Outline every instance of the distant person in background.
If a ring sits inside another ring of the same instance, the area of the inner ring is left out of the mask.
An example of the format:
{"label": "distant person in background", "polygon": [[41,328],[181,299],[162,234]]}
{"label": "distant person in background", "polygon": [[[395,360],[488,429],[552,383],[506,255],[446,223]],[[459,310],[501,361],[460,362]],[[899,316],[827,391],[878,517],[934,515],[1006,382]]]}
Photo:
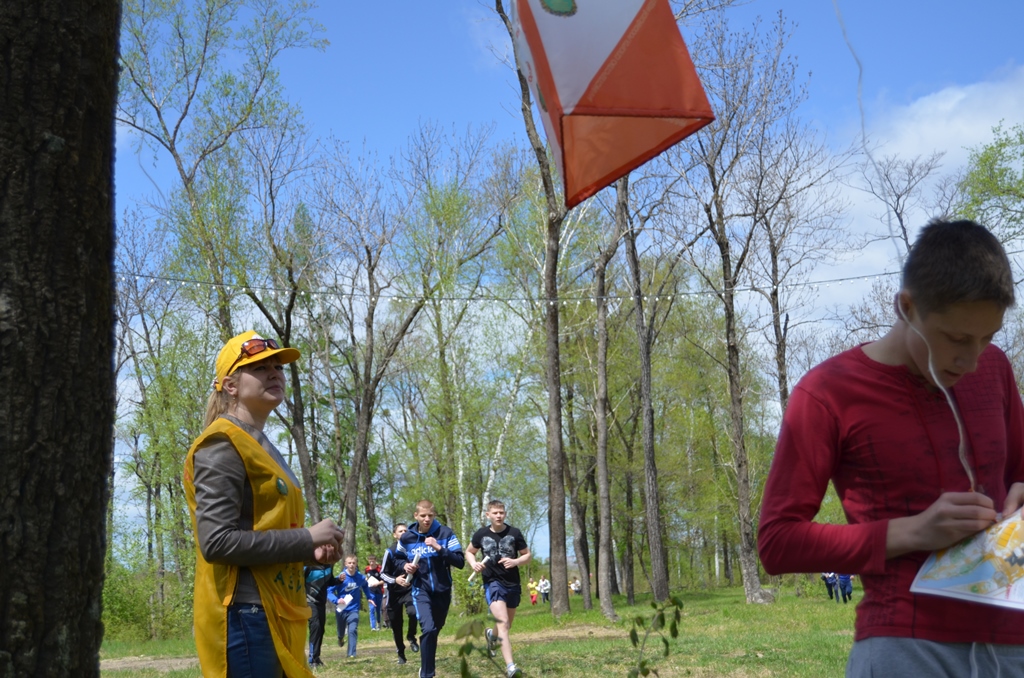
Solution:
{"label": "distant person in background", "polygon": [[838,585],[839,591],[842,595],[842,599],[844,604],[848,602],[852,597],[853,588],[852,587],[852,575],[844,574],[838,574]]}
{"label": "distant person in background", "polygon": [[528,587],[531,603],[531,605],[536,605],[538,596],[538,585],[535,580],[531,578],[528,583]]}
{"label": "distant person in background", "polygon": [[836,573],[832,572],[825,572],[821,574],[821,578],[826,587],[829,599],[832,599],[837,587],[838,582]]}
{"label": "distant person in background", "polygon": [[220,351],[215,362],[216,375],[207,404],[205,428],[186,455],[183,482],[196,542],[194,593],[194,634],[202,674],[210,678],[268,678],[313,676],[306,663],[306,621],[310,615],[303,584],[303,566],[305,562],[337,563],[343,531],[329,519],[305,529],[305,507],[299,481],[264,432],[267,419],[285,397],[283,365],[299,359],[300,353],[249,331],[231,338]]}
{"label": "distant person in background", "polygon": [[538,583],[538,590],[544,603],[549,603],[551,587],[551,583],[546,577],[542,575]]}
{"label": "distant person in background", "polygon": [[568,586],[573,593],[578,595],[581,594],[582,585],[577,576],[572,583]]}
{"label": "distant person in background", "polygon": [[359,617],[362,593],[366,593],[370,608],[374,607],[374,602],[370,598],[370,592],[365,576],[357,571],[357,556],[351,555],[345,558],[345,568],[337,578],[336,583],[328,589],[328,600],[335,606],[337,627],[338,643],[339,647],[343,647],[346,633],[348,637],[347,657],[352,658],[356,656]]}
{"label": "distant person in background", "polygon": [[327,588],[334,583],[333,565],[314,564],[305,566],[304,571],[307,603],[311,611],[311,616],[309,620],[309,666],[314,667],[320,667],[324,665],[320,657],[326,618]]}
{"label": "distant person in background", "polygon": [[383,582],[381,579],[381,569],[374,555],[368,556],[368,564],[364,570],[370,589],[370,599],[375,604],[370,606],[369,613],[371,631],[379,631],[383,614],[381,605],[383,596]]}

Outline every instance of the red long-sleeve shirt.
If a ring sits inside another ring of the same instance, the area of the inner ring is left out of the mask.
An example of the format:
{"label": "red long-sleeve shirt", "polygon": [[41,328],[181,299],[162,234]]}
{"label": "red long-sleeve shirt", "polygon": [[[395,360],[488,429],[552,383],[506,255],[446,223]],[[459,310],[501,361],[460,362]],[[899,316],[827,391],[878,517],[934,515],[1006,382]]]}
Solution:
{"label": "red long-sleeve shirt", "polygon": [[[887,366],[872,360],[858,347],[833,357],[807,373],[794,390],[785,413],[762,504],[758,548],[763,565],[769,573],[835,571],[861,574],[865,595],[857,609],[856,640],[877,636],[911,637],[943,642],[982,642],[1024,644],[1024,614],[1007,609],[941,597],[911,594],[909,586],[928,554],[920,551],[886,561],[886,535],[889,519],[922,513],[945,491],[968,491],[970,482],[958,456],[959,436],[953,415],[942,394],[902,366]],[[1024,480],[1024,408],[1008,361],[1000,349],[990,345],[980,356],[976,372],[963,376],[953,390],[964,419],[969,443],[968,457],[979,487],[1001,511],[1010,484]],[[848,520],[847,526],[813,523],[830,479],[834,482]]]}

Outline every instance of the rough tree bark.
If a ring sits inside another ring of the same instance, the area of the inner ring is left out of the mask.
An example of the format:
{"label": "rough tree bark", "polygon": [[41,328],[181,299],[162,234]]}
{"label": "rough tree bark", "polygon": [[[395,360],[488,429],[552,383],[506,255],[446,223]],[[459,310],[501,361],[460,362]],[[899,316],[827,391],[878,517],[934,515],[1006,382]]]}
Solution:
{"label": "rough tree bark", "polygon": [[595,261],[594,290],[597,309],[597,376],[595,404],[596,451],[599,536],[597,540],[598,553],[597,557],[598,585],[602,613],[611,621],[618,621],[611,595],[605,594],[614,590],[614,557],[612,539],[612,514],[608,456],[608,394],[607,371],[608,342],[606,286],[607,266],[617,250],[621,231],[618,227],[620,222],[616,219],[616,228],[611,243],[600,252]]}
{"label": "rough tree bark", "polygon": [[[120,3],[115,0],[0,2],[0,352],[0,376],[6,386],[0,399],[0,457],[6,470],[0,483],[0,571],[10,576],[0,577],[0,676],[99,676],[98,652],[102,636],[101,610],[114,407],[113,352],[113,195],[114,124]],[[54,587],[51,571],[74,573]]]}
{"label": "rough tree bark", "polygon": [[655,301],[651,300],[649,321],[645,316],[639,257],[636,245],[637,231],[628,221],[628,175],[617,181],[616,218],[619,230],[624,233],[626,256],[631,274],[630,286],[633,297],[640,370],[640,387],[644,465],[644,475],[645,517],[651,561],[651,586],[655,602],[663,602],[669,598],[667,555],[662,537],[663,532],[654,441],[654,421],[652,383],[652,346],[654,341]]}
{"label": "rough tree bark", "polygon": [[570,454],[564,463],[565,484],[569,492],[569,500],[573,530],[573,547],[581,582],[581,593],[584,609],[588,610],[593,608],[591,585],[592,572],[590,567],[589,548],[586,527],[585,479],[589,469],[581,469],[580,458],[584,458],[583,466],[590,462],[583,454],[582,447],[576,433],[574,408],[575,392],[571,382],[567,385],[565,397]]}

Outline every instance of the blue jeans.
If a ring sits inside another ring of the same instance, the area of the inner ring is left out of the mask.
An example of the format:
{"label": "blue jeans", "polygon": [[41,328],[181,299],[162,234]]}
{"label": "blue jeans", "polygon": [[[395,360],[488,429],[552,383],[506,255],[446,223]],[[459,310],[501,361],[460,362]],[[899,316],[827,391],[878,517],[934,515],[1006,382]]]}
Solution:
{"label": "blue jeans", "polygon": [[347,657],[356,657],[357,636],[358,634],[359,610],[355,609],[350,611],[336,612],[336,618],[339,642],[348,634],[348,642]]}
{"label": "blue jeans", "polygon": [[229,678],[282,678],[283,671],[275,650],[266,614],[262,606],[251,604],[238,604],[227,607],[227,673]]}
{"label": "blue jeans", "polygon": [[370,598],[376,605],[368,605],[371,630],[378,630],[382,616],[380,612],[383,597],[382,593],[378,588],[377,590],[371,589],[371,594]]}

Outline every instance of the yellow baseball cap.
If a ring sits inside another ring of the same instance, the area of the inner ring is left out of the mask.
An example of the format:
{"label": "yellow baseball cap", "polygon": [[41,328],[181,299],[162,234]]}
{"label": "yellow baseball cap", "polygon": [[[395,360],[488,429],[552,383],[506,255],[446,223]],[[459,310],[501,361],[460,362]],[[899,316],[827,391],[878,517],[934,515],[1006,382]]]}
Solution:
{"label": "yellow baseball cap", "polygon": [[236,371],[239,367],[261,361],[273,356],[277,356],[282,364],[287,364],[298,360],[301,355],[298,350],[290,347],[281,348],[274,339],[265,339],[254,331],[247,331],[235,336],[228,341],[218,354],[215,365],[216,369],[216,377],[213,383],[214,388],[218,391],[222,391],[223,379]]}

